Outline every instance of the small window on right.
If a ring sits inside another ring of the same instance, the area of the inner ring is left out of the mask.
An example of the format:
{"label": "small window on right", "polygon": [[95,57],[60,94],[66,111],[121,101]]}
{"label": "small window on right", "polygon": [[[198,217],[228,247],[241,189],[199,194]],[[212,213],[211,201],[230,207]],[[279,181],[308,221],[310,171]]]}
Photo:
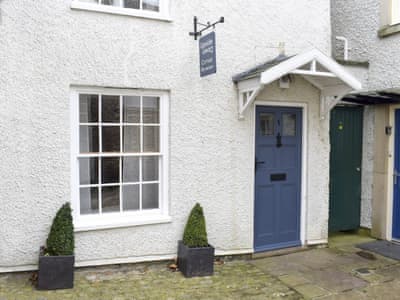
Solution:
{"label": "small window on right", "polygon": [[285,136],[296,136],[296,114],[288,113],[283,113],[282,116],[282,135]]}
{"label": "small window on right", "polygon": [[398,24],[400,23],[400,0],[391,0],[391,25]]}

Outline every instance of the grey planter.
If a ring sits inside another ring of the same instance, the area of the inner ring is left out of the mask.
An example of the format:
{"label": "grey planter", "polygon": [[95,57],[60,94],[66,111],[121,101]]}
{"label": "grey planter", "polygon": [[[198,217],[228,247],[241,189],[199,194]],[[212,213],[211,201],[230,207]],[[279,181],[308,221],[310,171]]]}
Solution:
{"label": "grey planter", "polygon": [[42,290],[68,289],[73,288],[74,280],[74,255],[68,256],[47,256],[39,255],[39,265],[38,278],[37,289]]}
{"label": "grey planter", "polygon": [[178,241],[178,267],[185,277],[206,276],[212,276],[214,269],[214,254],[215,250],[213,246],[198,248],[190,248],[183,244],[183,241]]}

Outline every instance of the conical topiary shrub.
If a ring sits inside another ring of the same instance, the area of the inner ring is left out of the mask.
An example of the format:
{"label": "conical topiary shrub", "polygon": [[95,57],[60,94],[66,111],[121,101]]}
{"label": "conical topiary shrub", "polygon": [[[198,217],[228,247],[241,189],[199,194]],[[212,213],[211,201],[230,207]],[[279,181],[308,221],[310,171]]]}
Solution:
{"label": "conical topiary shrub", "polygon": [[40,290],[48,290],[73,288],[74,276],[74,263],[75,259],[74,255],[74,232],[71,208],[69,203],[65,203],[58,211],[53,221],[47,240],[47,247],[42,247],[39,256],[39,267],[37,287]]}
{"label": "conical topiary shrub", "polygon": [[52,256],[72,255],[74,251],[74,232],[72,216],[72,211],[69,203],[65,203],[58,211],[53,221],[50,232],[47,239],[47,253]]}
{"label": "conical topiary shrub", "polygon": [[186,277],[201,276],[209,276],[213,274],[213,268],[214,254],[215,250],[208,242],[205,219],[202,207],[197,203],[191,211],[184,230],[183,240],[178,242],[178,268]]}
{"label": "conical topiary shrub", "polygon": [[208,242],[206,228],[205,220],[203,210],[199,203],[197,203],[192,210],[190,214],[186,225],[184,231],[183,239],[183,243],[187,246],[191,248],[206,247],[208,246]]}

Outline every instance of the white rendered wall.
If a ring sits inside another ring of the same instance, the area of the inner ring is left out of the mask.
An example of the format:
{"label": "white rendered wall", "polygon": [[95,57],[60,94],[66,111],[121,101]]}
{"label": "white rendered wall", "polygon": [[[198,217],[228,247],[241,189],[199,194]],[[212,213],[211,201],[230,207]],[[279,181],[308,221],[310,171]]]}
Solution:
{"label": "white rendered wall", "polygon": [[[294,54],[314,47],[330,55],[330,8],[328,0],[266,1],[198,1],[170,0],[173,22],[167,22],[90,12],[71,10],[69,0],[52,1],[4,0],[0,3],[0,111],[1,159],[0,208],[0,271],[29,269],[36,266],[39,246],[44,244],[54,214],[64,202],[70,201],[70,97],[71,85],[123,87],[166,90],[170,91],[170,128],[169,205],[172,223],[76,233],[76,259],[79,266],[104,262],[135,261],[174,256],[190,209],[198,201],[204,206],[210,243],[214,245],[219,253],[251,252],[253,239],[252,166],[252,120],[238,121],[236,91],[230,77],[276,55],[278,42],[285,42],[288,54]],[[217,48],[218,74],[203,79],[199,79],[198,46],[188,34],[192,29],[192,19],[195,14],[203,21],[213,21],[224,15],[226,22],[217,26]],[[309,190],[312,206],[307,217],[318,225],[308,228],[309,239],[326,239],[327,223],[327,183],[325,175],[319,176],[323,163],[319,161],[309,173],[316,178]],[[310,140],[318,140],[316,150],[327,161],[327,131],[314,130],[316,123],[310,129]],[[310,119],[314,120],[320,111],[314,105],[310,107]]]}
{"label": "white rendered wall", "polygon": [[[382,38],[378,38],[378,31],[381,26],[381,4],[390,0],[366,0],[362,1],[356,0],[332,0],[332,38],[337,35],[342,35],[349,39],[349,46],[351,49],[349,53],[349,59],[359,61],[369,61],[370,65],[368,86],[364,89],[374,90],[379,89],[385,89],[393,87],[400,88],[400,49],[399,45],[400,39],[400,34],[396,34],[388,37]],[[335,56],[341,57],[342,53],[338,41],[338,45],[333,47]]]}
{"label": "white rendered wall", "polygon": [[363,137],[362,170],[361,202],[361,206],[360,225],[365,228],[372,228],[372,222],[371,218],[372,214],[372,202],[373,194],[372,196],[373,184],[373,176],[374,145],[375,123],[374,108],[370,106],[364,107],[363,124]]}

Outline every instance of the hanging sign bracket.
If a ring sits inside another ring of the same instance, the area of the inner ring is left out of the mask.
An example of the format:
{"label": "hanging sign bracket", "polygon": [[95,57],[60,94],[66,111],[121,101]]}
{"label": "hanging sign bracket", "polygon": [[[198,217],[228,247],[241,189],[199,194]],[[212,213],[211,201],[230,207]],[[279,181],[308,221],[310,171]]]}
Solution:
{"label": "hanging sign bracket", "polygon": [[[195,16],[193,20],[194,26],[194,31],[189,33],[190,36],[194,36],[194,40],[197,40],[198,36],[201,36],[203,32],[211,28],[215,29],[215,25],[219,24],[220,23],[224,23],[224,17],[219,17],[221,18],[217,21],[213,23],[209,22],[206,23],[208,24],[203,24],[199,22],[198,23],[198,18]],[[199,25],[204,27],[200,30],[197,29]]]}

